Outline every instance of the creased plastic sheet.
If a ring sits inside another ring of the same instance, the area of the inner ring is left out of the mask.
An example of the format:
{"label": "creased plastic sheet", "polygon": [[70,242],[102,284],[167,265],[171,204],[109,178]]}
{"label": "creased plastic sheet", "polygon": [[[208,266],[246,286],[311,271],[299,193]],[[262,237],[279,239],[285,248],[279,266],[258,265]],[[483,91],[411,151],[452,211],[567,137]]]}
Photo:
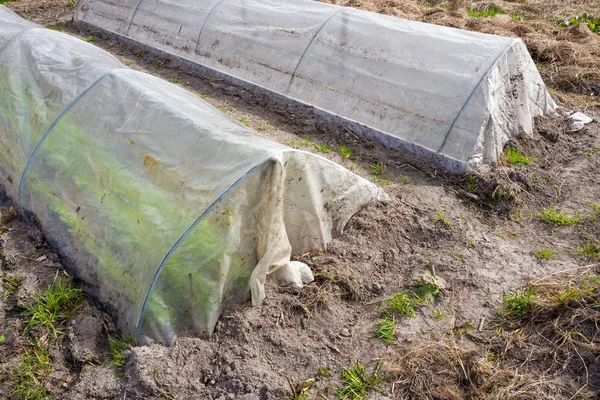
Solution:
{"label": "creased plastic sheet", "polygon": [[79,20],[181,58],[231,78],[236,83],[249,83],[252,87],[312,106],[337,120],[345,121],[356,131],[389,147],[404,147],[453,171],[463,171],[482,164],[495,162],[507,140],[521,132],[532,134],[532,121],[535,116],[553,113],[555,106],[522,40],[441,27],[307,0],[140,0],[120,2],[112,0],[80,0],[76,16]]}
{"label": "creased plastic sheet", "polygon": [[21,33],[12,29],[19,18],[0,5],[0,37],[5,37],[5,25],[14,35],[0,53],[0,171],[6,191],[23,211],[36,217],[50,243],[58,249],[65,262],[109,310],[125,333],[136,334],[142,343],[157,339],[169,344],[182,333],[210,335],[220,313],[228,304],[246,302],[251,294],[253,305],[265,299],[264,283],[269,275],[281,283],[300,287],[313,278],[309,268],[302,263],[290,261],[290,254],[323,247],[342,231],[349,218],[368,202],[386,197],[376,186],[326,159],[278,144],[235,122],[198,97],[161,79],[127,69],[108,53],[68,35],[23,23]]}

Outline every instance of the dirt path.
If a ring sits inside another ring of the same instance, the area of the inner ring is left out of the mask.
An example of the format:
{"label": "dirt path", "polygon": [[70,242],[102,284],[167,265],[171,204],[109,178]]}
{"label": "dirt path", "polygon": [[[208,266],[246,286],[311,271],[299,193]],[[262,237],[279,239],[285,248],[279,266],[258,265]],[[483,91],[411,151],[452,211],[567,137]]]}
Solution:
{"label": "dirt path", "polygon": [[[540,120],[534,137],[511,144],[532,157],[532,164],[519,166],[504,164],[484,169],[469,177],[449,176],[400,151],[389,152],[375,144],[358,139],[341,126],[333,126],[318,120],[302,109],[277,103],[216,80],[206,80],[170,62],[114,42],[96,32],[85,31],[67,21],[73,10],[63,1],[23,1],[8,5],[25,17],[84,38],[116,55],[125,65],[162,77],[195,92],[233,118],[282,143],[317,153],[317,146],[327,145],[328,153],[318,152],[381,185],[391,197],[390,203],[370,205],[351,219],[343,236],[335,240],[327,251],[297,256],[315,271],[316,282],[299,291],[268,285],[266,304],[255,308],[247,306],[225,311],[211,339],[181,338],[172,349],[156,344],[127,351],[124,376],[112,364],[107,337],[116,335],[108,317],[85,305],[65,323],[65,340],[50,347],[53,374],[41,379],[54,398],[76,399],[169,398],[192,399],[283,399],[309,379],[314,386],[305,398],[334,398],[334,389],[343,385],[341,373],[358,360],[370,366],[394,361],[399,348],[372,337],[386,301],[426,273],[434,273],[444,290],[434,303],[418,308],[415,317],[397,321],[395,344],[451,341],[464,350],[478,345],[476,337],[495,330],[494,309],[500,304],[503,294],[549,274],[594,263],[577,250],[597,242],[600,232],[591,202],[600,202],[600,129],[596,123],[575,134],[567,134],[562,122]],[[43,339],[43,330],[24,333],[22,309],[53,281],[59,262],[35,229],[16,220],[14,211],[4,210],[2,242],[4,258],[2,282],[19,280],[19,286],[1,299],[0,324],[5,340],[1,343],[0,398],[15,388],[14,371],[29,341]],[[576,86],[574,90],[555,92],[564,104],[575,105],[598,119],[598,100]],[[549,208],[586,216],[586,220],[573,226],[558,227],[544,222],[537,215]],[[555,379],[576,384],[556,397],[568,398],[584,385],[584,372],[570,369]],[[402,389],[402,382],[387,378],[381,385],[384,394],[372,394],[369,398],[391,398]],[[416,2],[381,2],[386,10],[406,9],[413,16]],[[335,151],[342,143],[354,149],[354,154],[346,158]],[[541,260],[534,252],[547,248],[556,254],[549,260]],[[376,3],[354,1],[347,5],[369,7]],[[438,398],[462,398],[460,394],[441,394]],[[373,165],[382,165],[382,174],[375,177]],[[598,365],[590,361],[588,369],[597,374]],[[598,395],[599,388],[591,384],[592,395]],[[591,90],[593,80],[584,81]],[[540,389],[538,399],[547,393]]]}

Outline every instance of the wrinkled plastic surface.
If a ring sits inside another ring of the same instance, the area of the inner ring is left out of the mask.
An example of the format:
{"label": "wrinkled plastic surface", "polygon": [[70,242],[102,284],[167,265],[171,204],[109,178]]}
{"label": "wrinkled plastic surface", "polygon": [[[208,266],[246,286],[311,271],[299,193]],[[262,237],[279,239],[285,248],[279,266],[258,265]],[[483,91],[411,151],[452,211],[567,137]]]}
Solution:
{"label": "wrinkled plastic surface", "polygon": [[[0,52],[0,173],[7,192],[22,210],[32,213],[39,222],[48,240],[58,249],[64,260],[116,317],[118,326],[128,334],[136,333],[142,342],[158,339],[170,344],[177,335],[188,333],[210,335],[222,309],[230,303],[247,301],[251,293],[254,305],[265,298],[264,283],[270,273],[280,282],[300,286],[312,278],[306,265],[290,261],[290,254],[325,247],[360,207],[383,195],[374,185],[326,159],[278,144],[235,122],[198,97],[161,79],[128,69],[103,50],[67,35],[30,25],[0,5],[0,35],[8,44]],[[21,30],[13,29],[22,21]]]}
{"label": "wrinkled plastic surface", "polygon": [[76,19],[196,63],[239,80],[312,106],[357,125],[358,130],[390,147],[401,146],[441,164],[451,170],[462,171],[481,164],[495,162],[507,140],[523,131],[531,135],[533,117],[554,112],[555,107],[535,66],[521,40],[442,27],[306,0],[135,0],[120,2],[109,0],[80,0]]}

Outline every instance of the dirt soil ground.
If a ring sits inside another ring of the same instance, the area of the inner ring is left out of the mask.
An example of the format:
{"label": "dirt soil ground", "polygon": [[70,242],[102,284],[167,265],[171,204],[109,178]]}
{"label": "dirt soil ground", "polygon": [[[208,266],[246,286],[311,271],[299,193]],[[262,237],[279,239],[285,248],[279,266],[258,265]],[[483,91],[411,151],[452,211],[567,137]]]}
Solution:
{"label": "dirt soil ground", "polygon": [[[509,144],[533,159],[529,165],[510,165],[506,160],[465,177],[449,175],[401,151],[390,151],[358,138],[343,127],[325,123],[299,107],[281,104],[213,79],[207,80],[171,62],[110,40],[98,32],[88,31],[72,23],[72,2],[53,0],[24,0],[5,4],[20,14],[36,22],[91,41],[117,56],[125,65],[166,79],[197,93],[223,112],[277,141],[317,153],[316,145],[328,145],[330,153],[318,153],[381,185],[391,198],[390,203],[370,205],[358,213],[327,250],[296,256],[314,270],[316,281],[300,291],[267,284],[267,300],[260,307],[241,306],[224,312],[211,339],[181,338],[170,348],[158,344],[127,349],[124,369],[112,365],[109,338],[118,335],[108,316],[87,299],[65,323],[63,340],[51,341],[44,329],[27,329],[23,309],[56,279],[71,280],[37,229],[22,222],[8,203],[1,211],[2,285],[0,300],[0,398],[127,399],[325,399],[345,396],[334,389],[347,385],[348,370],[359,361],[381,378],[378,388],[359,398],[388,399],[532,398],[597,399],[600,395],[600,356],[597,324],[583,340],[571,340],[577,356],[565,357],[524,335],[525,326],[504,326],[495,315],[506,294],[547,278],[578,272],[595,273],[598,263],[600,199],[600,128],[596,121],[577,133],[567,133],[568,124],[560,119],[538,119],[533,137],[525,137]],[[583,111],[597,120],[600,116],[600,36],[582,25],[564,29],[556,27],[557,20],[584,12],[600,16],[600,4],[595,0],[563,2],[552,0],[496,2],[503,13],[489,18],[468,17],[467,10],[490,10],[490,3],[475,3],[399,0],[350,0],[336,3],[416,20],[524,38],[562,112]],[[443,291],[434,302],[417,308],[415,318],[398,319],[392,344],[373,338],[385,301],[427,274],[434,274]],[[49,341],[50,368],[35,373],[36,385],[46,390],[38,397],[15,394],[16,376],[31,342]],[[555,226],[540,219],[539,214],[550,207],[581,218],[571,226]],[[355,150],[351,157],[342,157],[335,149],[343,143]],[[555,255],[547,260],[541,259],[539,249],[550,249]],[[383,165],[382,176],[374,176],[372,165]]]}

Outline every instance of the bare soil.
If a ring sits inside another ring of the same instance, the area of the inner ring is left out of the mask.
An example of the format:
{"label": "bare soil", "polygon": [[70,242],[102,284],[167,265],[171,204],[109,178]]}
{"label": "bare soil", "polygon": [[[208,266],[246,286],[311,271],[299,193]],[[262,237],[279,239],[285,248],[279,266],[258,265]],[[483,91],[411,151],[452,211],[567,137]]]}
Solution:
{"label": "bare soil", "polygon": [[[300,291],[268,284],[266,302],[259,307],[241,306],[224,312],[211,339],[182,338],[170,349],[157,344],[128,350],[124,374],[109,364],[108,336],[115,333],[109,317],[91,305],[82,308],[69,323],[66,340],[50,345],[54,372],[39,378],[55,398],[74,399],[284,399],[310,378],[316,380],[306,399],[334,398],[333,389],[342,386],[341,372],[357,360],[372,368],[381,360],[390,375],[368,398],[583,398],[598,398],[600,393],[598,351],[583,363],[546,375],[547,368],[529,357],[522,360],[530,386],[499,397],[490,396],[503,382],[490,378],[473,386],[479,391],[465,391],[464,375],[454,389],[442,388],[434,395],[409,391],[416,378],[402,379],[398,373],[410,353],[431,361],[421,373],[432,381],[446,373],[433,354],[453,354],[459,348],[461,363],[482,355],[482,337],[495,331],[494,314],[503,294],[548,275],[596,264],[578,253],[577,248],[600,237],[600,227],[593,218],[575,226],[555,227],[540,220],[537,215],[547,206],[573,214],[591,215],[600,195],[600,151],[600,128],[596,122],[576,133],[568,134],[564,120],[538,119],[534,135],[509,144],[534,158],[532,165],[510,166],[505,160],[468,177],[449,175],[401,151],[391,152],[371,142],[361,140],[341,126],[327,124],[300,107],[281,104],[213,79],[207,80],[167,59],[157,58],[69,22],[73,11],[64,1],[26,0],[6,4],[26,18],[86,39],[112,53],[129,67],[162,77],[195,92],[236,120],[246,121],[259,132],[282,143],[316,152],[315,144],[329,146],[331,153],[318,153],[381,185],[391,198],[390,203],[370,205],[358,213],[327,250],[295,256],[314,269],[316,281]],[[498,2],[503,8],[528,18],[522,22],[499,16],[483,19],[467,18],[464,5],[419,3],[408,0],[350,0],[341,4],[428,22],[523,37],[564,112],[583,111],[596,119],[600,117],[598,63],[600,37],[580,28],[565,30],[552,26],[556,15],[600,14],[598,2],[582,0],[575,4],[545,0],[521,2]],[[0,334],[6,337],[0,345],[0,397],[11,398],[13,372],[27,343],[43,333],[25,330],[22,308],[53,281],[57,270],[66,279],[68,274],[36,228],[20,222],[14,209],[3,208],[0,241],[3,253],[2,280],[16,276],[22,281],[17,291],[0,298]],[[427,271],[434,271],[446,288],[434,304],[419,308],[416,318],[398,321],[394,346],[372,337],[384,301],[405,288]],[[557,41],[565,35],[566,47],[576,46],[576,55],[565,58],[535,45],[536,34]],[[532,253],[539,248],[551,248],[558,256],[544,262]],[[345,159],[334,150],[342,143],[356,150],[354,155]],[[384,165],[383,176],[389,185],[372,175],[372,164]],[[577,68],[577,79],[568,79],[571,68]],[[330,378],[317,373],[328,367]],[[549,379],[558,386],[541,385]],[[585,40],[573,39],[581,33]],[[509,370],[520,372],[518,365]]]}

